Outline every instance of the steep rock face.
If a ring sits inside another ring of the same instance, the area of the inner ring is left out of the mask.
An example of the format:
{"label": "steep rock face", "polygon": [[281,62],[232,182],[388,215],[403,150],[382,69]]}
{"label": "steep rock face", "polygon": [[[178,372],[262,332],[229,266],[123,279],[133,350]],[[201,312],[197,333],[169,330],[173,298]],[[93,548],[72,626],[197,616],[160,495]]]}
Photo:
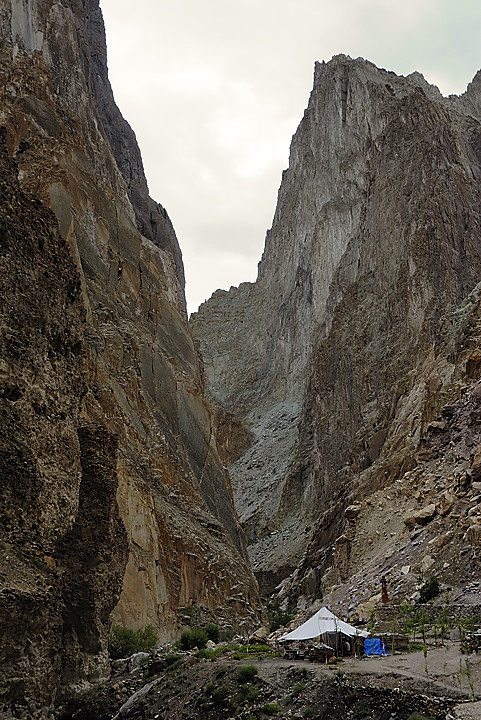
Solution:
{"label": "steep rock face", "polygon": [[103,21],[97,1],[5,0],[0,3],[0,76],[4,90],[0,107],[2,134],[2,308],[1,312],[2,496],[2,608],[10,608],[1,627],[4,707],[37,718],[48,712],[49,703],[108,674],[106,643],[112,609],[114,620],[135,628],[154,623],[162,641],[177,635],[180,625],[178,607],[197,605],[228,626],[255,622],[259,614],[258,590],[247,561],[227,473],[219,460],[210,409],[204,397],[202,371],[186,320],[182,263],[175,233],[164,209],[150,200],[135,137],[115,106],[107,77]]}
{"label": "steep rock face", "polygon": [[[79,429],[81,402],[86,389],[84,367],[86,357],[84,340],[85,318],[78,273],[65,243],[59,235],[56,218],[37,199],[22,192],[17,180],[18,168],[7,156],[4,127],[0,133],[1,195],[0,227],[1,297],[0,332],[1,362],[0,427],[1,527],[0,570],[1,703],[3,711],[16,708],[23,716],[40,717],[54,699],[60,676],[67,673],[67,665],[75,667],[75,682],[107,676],[108,663],[105,651],[108,628],[106,620],[118,600],[127,557],[127,540],[115,497],[118,483],[115,468],[116,453],[108,447],[116,444],[112,435],[99,427],[86,443],[86,428]],[[88,481],[91,452],[108,457],[108,471]],[[89,544],[79,549],[76,530],[89,511],[96,522],[90,526]],[[67,607],[76,602],[83,607],[74,629]],[[104,577],[97,592],[90,592],[100,576]],[[58,542],[68,537],[65,551]],[[86,496],[95,507],[86,507]],[[74,591],[81,585],[82,598]]]}
{"label": "steep rock face", "polygon": [[[319,594],[322,574],[333,563],[333,542],[343,535],[345,508],[352,494],[370,492],[388,484],[407,469],[428,423],[449,393],[459,392],[451,382],[454,372],[452,347],[440,349],[444,314],[463,300],[478,282],[481,264],[480,207],[481,136],[478,75],[463,97],[445,99],[417,73],[402,79],[365,61],[339,56],[327,64],[316,64],[314,86],[307,110],[292,143],[289,169],[284,173],[272,228],[268,233],[256,283],[212,295],[191,322],[205,360],[208,391],[213,400],[233,413],[254,435],[253,443],[230,468],[240,518],[247,533],[253,565],[267,592],[275,583],[293,572],[307,546],[312,548],[297,574],[292,593]],[[423,374],[432,355],[443,367],[429,383]],[[387,453],[397,453],[397,463],[381,464]],[[405,401],[417,392],[416,411]]]}

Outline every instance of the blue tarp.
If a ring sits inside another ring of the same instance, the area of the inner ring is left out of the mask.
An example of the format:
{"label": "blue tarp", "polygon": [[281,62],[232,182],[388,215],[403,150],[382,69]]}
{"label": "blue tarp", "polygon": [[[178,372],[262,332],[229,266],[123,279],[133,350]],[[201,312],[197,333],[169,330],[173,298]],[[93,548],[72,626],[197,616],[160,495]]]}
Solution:
{"label": "blue tarp", "polygon": [[385,644],[378,638],[370,638],[364,640],[364,651],[366,656],[381,655],[387,655],[385,648]]}

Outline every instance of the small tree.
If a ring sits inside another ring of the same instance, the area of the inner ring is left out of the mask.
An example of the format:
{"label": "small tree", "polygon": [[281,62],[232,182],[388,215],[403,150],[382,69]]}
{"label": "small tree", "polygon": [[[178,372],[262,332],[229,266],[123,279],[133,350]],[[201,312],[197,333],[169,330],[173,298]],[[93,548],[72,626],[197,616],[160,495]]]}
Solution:
{"label": "small tree", "polygon": [[109,654],[112,659],[119,659],[128,657],[133,654],[139,652],[146,652],[157,645],[158,641],[158,637],[157,630],[151,625],[135,631],[125,627],[119,626],[112,627],[111,634],[109,640]]}
{"label": "small tree", "polygon": [[425,582],[420,589],[420,602],[425,603],[434,598],[438,595],[440,591],[438,578],[435,576],[431,576],[428,581]]}
{"label": "small tree", "polygon": [[178,642],[180,649],[186,651],[191,650],[196,647],[199,649],[205,648],[209,638],[207,634],[204,630],[198,629],[194,629],[190,631],[184,631],[181,636]]}
{"label": "small tree", "polygon": [[294,615],[288,612],[281,609],[278,603],[272,605],[267,609],[267,613],[269,620],[269,630],[271,633],[280,628],[288,624],[294,617]]}
{"label": "small tree", "polygon": [[220,629],[218,625],[212,623],[208,623],[203,629],[207,636],[209,640],[215,643],[219,642],[220,633]]}

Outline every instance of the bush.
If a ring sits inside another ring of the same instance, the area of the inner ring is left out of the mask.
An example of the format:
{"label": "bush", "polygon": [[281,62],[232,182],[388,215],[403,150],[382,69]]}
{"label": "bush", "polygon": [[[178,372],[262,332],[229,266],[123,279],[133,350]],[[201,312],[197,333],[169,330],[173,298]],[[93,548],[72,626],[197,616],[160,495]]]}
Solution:
{"label": "bush", "polygon": [[212,699],[215,704],[222,704],[227,697],[228,693],[228,689],[226,685],[221,685],[213,690],[211,694]]}
{"label": "bush", "polygon": [[305,683],[299,682],[294,684],[292,691],[292,696],[296,697],[304,690],[306,686]]}
{"label": "bush", "polygon": [[422,648],[424,647],[423,643],[417,642],[410,642],[408,646],[408,652],[417,652],[424,649]]}
{"label": "bush", "polygon": [[261,711],[265,714],[269,716],[271,716],[279,713],[280,712],[280,708],[278,704],[276,703],[267,703],[262,706]]}
{"label": "bush", "polygon": [[174,671],[183,664],[183,660],[181,656],[175,653],[170,653],[165,656],[164,660],[165,664],[165,669],[168,671]]}
{"label": "bush", "polygon": [[240,702],[249,701],[253,701],[258,697],[259,691],[251,685],[247,684],[242,686],[239,693],[239,698],[238,698]]}
{"label": "bush", "polygon": [[258,668],[254,665],[244,665],[239,667],[237,673],[237,679],[239,683],[245,683],[253,679],[258,673]]}
{"label": "bush", "polygon": [[294,618],[293,614],[286,612],[281,609],[278,604],[276,604],[267,609],[267,613],[269,620],[269,630],[271,633],[280,628],[286,625]]}
{"label": "bush", "polygon": [[200,659],[214,659],[218,657],[223,654],[224,650],[223,648],[217,648],[212,650],[205,649],[201,649],[196,652],[196,657]]}
{"label": "bush", "polygon": [[204,630],[196,629],[191,630],[183,632],[178,643],[181,650],[187,651],[192,649],[196,647],[200,649],[205,648],[208,640],[208,636]]}
{"label": "bush", "polygon": [[220,629],[218,625],[210,623],[203,629],[207,636],[209,640],[217,644],[219,641],[220,633]]}
{"label": "bush", "polygon": [[157,631],[151,624],[143,629],[135,631],[121,626],[113,626],[109,640],[109,654],[112,659],[119,659],[128,657],[137,652],[146,652],[157,645],[158,641]]}
{"label": "bush", "polygon": [[436,576],[432,576],[428,581],[424,583],[420,589],[420,603],[425,603],[434,598],[438,595],[440,591],[439,586],[439,582]]}

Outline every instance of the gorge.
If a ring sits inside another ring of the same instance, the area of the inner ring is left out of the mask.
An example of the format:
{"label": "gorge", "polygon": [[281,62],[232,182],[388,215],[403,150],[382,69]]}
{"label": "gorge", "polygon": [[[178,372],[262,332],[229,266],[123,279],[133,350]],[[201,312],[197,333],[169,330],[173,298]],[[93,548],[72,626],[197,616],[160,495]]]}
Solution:
{"label": "gorge", "polygon": [[109,679],[108,637],[112,623],[134,628],[154,625],[165,644],[191,624],[213,621],[231,633],[249,634],[267,621],[261,600],[272,598],[285,609],[302,610],[321,597],[336,603],[387,573],[399,600],[411,596],[419,574],[435,573],[446,586],[459,590],[480,570],[477,554],[481,540],[480,331],[481,227],[481,73],[477,74],[464,95],[445,98],[418,73],[404,78],[343,54],[315,67],[313,91],[293,143],[256,282],[217,292],[187,321],[181,251],[166,210],[150,198],[135,135],[116,107],[108,80],[104,28],[98,0],[0,0],[2,100],[0,107],[0,365],[0,582],[0,717],[46,718],[73,695]]}

